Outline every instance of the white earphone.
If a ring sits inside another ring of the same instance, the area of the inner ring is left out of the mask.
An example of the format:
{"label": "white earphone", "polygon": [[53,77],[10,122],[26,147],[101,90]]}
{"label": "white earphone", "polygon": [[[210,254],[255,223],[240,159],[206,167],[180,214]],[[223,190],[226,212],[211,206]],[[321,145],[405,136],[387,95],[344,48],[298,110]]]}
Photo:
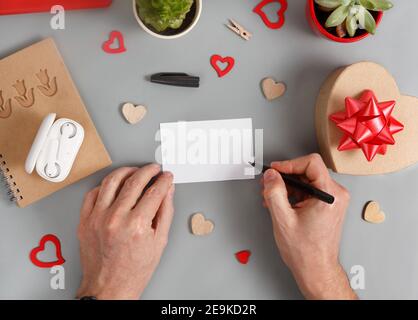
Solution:
{"label": "white earphone", "polygon": [[73,120],[63,118],[56,121],[56,114],[48,114],[44,119],[38,131],[26,160],[25,167],[26,172],[31,174],[35,167],[38,174],[43,178],[52,182],[60,182],[66,179],[70,172],[80,147],[84,139],[84,130],[82,126]]}

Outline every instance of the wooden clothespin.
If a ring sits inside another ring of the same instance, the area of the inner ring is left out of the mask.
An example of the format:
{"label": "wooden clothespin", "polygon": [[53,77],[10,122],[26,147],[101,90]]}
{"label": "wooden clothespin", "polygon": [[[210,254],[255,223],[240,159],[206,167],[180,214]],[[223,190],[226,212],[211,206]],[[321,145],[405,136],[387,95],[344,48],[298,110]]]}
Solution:
{"label": "wooden clothespin", "polygon": [[229,20],[231,24],[226,25],[228,28],[240,36],[244,39],[248,41],[252,36],[252,34],[246,30],[239,24],[235,21],[231,19],[229,19]]}

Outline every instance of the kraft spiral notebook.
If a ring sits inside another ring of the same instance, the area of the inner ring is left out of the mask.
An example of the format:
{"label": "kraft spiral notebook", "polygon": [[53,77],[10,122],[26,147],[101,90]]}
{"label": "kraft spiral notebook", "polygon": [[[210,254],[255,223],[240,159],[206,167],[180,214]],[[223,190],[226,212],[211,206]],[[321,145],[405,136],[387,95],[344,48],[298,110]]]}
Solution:
{"label": "kraft spiral notebook", "polygon": [[[53,40],[49,38],[39,42],[0,60],[0,168],[7,185],[9,194],[19,207],[25,207],[111,164],[111,160],[101,140]],[[25,161],[35,136],[44,117],[50,113],[56,113],[58,118],[66,118],[74,120],[83,126],[85,133],[84,139],[69,176],[63,182],[55,183],[44,180],[37,173],[28,174],[25,170]]]}

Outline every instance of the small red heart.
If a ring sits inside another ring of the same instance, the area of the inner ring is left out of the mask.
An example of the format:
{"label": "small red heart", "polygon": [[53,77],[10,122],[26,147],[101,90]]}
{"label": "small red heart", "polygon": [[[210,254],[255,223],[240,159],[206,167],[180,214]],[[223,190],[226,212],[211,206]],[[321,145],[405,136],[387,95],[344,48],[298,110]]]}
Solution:
{"label": "small red heart", "polygon": [[242,264],[247,264],[251,255],[251,251],[247,250],[245,250],[235,253],[236,259]]}
{"label": "small red heart", "polygon": [[[30,259],[33,264],[38,267],[43,268],[50,268],[57,265],[61,265],[65,263],[65,261],[63,257],[62,257],[60,240],[54,235],[50,234],[49,234],[42,237],[39,243],[39,246],[31,250],[30,255]],[[55,246],[56,255],[57,259],[58,260],[50,262],[46,262],[40,261],[37,257],[37,256],[40,252],[44,251],[46,242],[48,242],[48,241],[52,242]]]}
{"label": "small red heart", "polygon": [[[267,27],[271,29],[278,29],[282,27],[284,25],[285,21],[285,13],[288,7],[287,0],[263,0],[252,10],[259,15]],[[271,22],[267,15],[263,10],[265,6],[273,2],[277,2],[280,3],[280,8],[277,12],[278,20],[277,22]]]}
{"label": "small red heart", "polygon": [[[124,43],[124,39],[122,33],[118,31],[112,31],[110,34],[109,39],[103,43],[102,48],[106,53],[113,54],[121,53],[126,51],[126,49]],[[114,45],[115,40],[117,40],[118,44],[118,48],[112,48],[113,43]]]}
{"label": "small red heart", "polygon": [[[223,57],[219,55],[213,55],[210,61],[213,68],[214,68],[218,75],[218,77],[222,77],[229,73],[232,69],[234,67],[235,61],[233,57]],[[226,63],[227,65],[226,67],[222,69],[218,64],[219,63]]]}

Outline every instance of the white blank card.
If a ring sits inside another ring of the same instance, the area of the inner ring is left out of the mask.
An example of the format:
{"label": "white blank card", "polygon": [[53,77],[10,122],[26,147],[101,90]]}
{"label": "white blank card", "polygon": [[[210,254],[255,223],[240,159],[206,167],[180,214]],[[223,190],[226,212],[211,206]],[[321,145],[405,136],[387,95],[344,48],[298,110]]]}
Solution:
{"label": "white blank card", "polygon": [[183,183],[250,179],[254,179],[254,172],[248,162],[254,161],[252,118],[240,119],[209,121],[177,122],[160,124],[162,162],[163,170],[172,172],[174,176],[174,183]]}

